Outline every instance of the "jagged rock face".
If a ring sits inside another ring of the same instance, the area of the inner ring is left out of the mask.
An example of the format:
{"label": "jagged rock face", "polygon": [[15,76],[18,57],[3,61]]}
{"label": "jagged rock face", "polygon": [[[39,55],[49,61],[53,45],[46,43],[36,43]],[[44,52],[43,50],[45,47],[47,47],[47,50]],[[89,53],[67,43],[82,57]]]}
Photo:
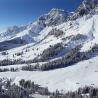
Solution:
{"label": "jagged rock face", "polygon": [[81,15],[89,13],[89,11],[95,8],[96,2],[95,0],[84,0],[81,5],[80,5],[76,11],[77,12]]}
{"label": "jagged rock face", "polygon": [[37,36],[45,27],[50,26],[54,26],[59,25],[66,21],[69,14],[70,13],[61,9],[58,9],[54,8],[47,14],[45,14],[39,17],[38,20],[33,23],[30,24],[26,27],[29,29],[29,33],[32,35],[33,33],[33,36]]}
{"label": "jagged rock face", "polygon": [[68,12],[60,9],[53,8],[48,14],[44,15],[39,18],[40,21],[43,21],[46,26],[57,25],[62,23],[65,22],[69,14]]}
{"label": "jagged rock face", "polygon": [[31,35],[32,33],[34,37],[34,33],[36,36],[36,34],[40,34],[38,33],[45,28],[47,26],[53,26],[61,24],[66,21],[67,18],[69,14],[68,12],[60,9],[53,8],[48,14],[45,14],[38,18],[38,20],[27,25],[21,26],[22,27],[14,26],[9,28],[4,32],[0,34],[0,36],[4,37],[5,36],[12,36],[13,37],[14,36],[18,33],[23,31],[27,29],[30,31],[28,31]]}
{"label": "jagged rock face", "polygon": [[91,13],[91,11],[95,8],[97,3],[96,0],[84,0],[76,10],[73,14],[73,15],[70,16],[70,19],[73,20],[77,19],[78,18],[84,16],[82,15],[86,15],[90,13]]}

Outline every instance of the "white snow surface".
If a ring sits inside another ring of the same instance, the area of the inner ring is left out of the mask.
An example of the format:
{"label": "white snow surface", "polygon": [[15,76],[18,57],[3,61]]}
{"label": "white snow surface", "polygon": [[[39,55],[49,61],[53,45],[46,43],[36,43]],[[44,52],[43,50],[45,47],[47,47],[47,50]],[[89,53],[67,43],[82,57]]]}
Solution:
{"label": "white snow surface", "polygon": [[[52,44],[52,46],[58,43],[60,43],[67,44],[69,50],[76,46],[80,44],[82,45],[81,52],[85,52],[89,50],[96,44],[98,44],[98,15],[94,15],[90,16],[90,14],[76,20],[65,22],[59,25],[55,26],[50,26],[44,27],[43,24],[39,25],[38,21],[26,26],[26,28],[20,27],[22,28],[22,32],[21,30],[18,32],[14,31],[12,34],[10,31],[10,33],[6,35],[6,33],[0,35],[0,42],[17,38],[25,39],[28,44],[22,46],[7,50],[8,55],[2,55],[2,52],[0,52],[0,60],[9,59],[13,60],[16,59],[28,60],[32,60],[36,57],[40,55],[45,49],[48,49]],[[17,85],[21,79],[30,80],[34,81],[37,84],[39,84],[44,87],[48,87],[50,91],[55,91],[56,89],[61,90],[63,89],[65,92],[68,91],[73,91],[78,89],[76,88],[82,87],[86,85],[98,86],[98,56],[95,57],[85,61],[82,61],[76,64],[65,68],[48,71],[32,71],[34,72],[26,71],[21,71],[21,70],[17,72],[4,72],[0,73],[0,78],[12,78]],[[48,35],[51,30],[56,28],[63,31],[64,32],[63,36],[57,37],[56,37],[53,35]],[[72,42],[70,38],[67,37],[73,36],[77,36],[79,34],[87,36],[87,39],[85,40],[81,39],[79,40],[73,41]],[[12,67],[16,68],[20,68],[23,66],[25,66],[25,64],[21,65],[20,64],[18,65],[13,65],[1,67],[0,68],[12,68]],[[19,56],[15,55],[16,53],[20,53],[23,52],[23,54]],[[62,38],[68,38],[67,40],[63,41]],[[54,60],[54,59],[55,58],[51,59]]]}
{"label": "white snow surface", "polygon": [[[25,60],[30,59],[30,60],[33,59],[42,53],[45,49],[49,48],[50,45],[54,45],[58,43],[61,43],[62,42],[66,44],[68,44],[70,49],[78,45],[78,44],[82,44],[83,46],[80,51],[82,52],[83,51],[87,51],[91,49],[91,47],[92,47],[96,44],[98,44],[98,15],[93,15],[92,17],[86,16],[85,16],[74,21],[69,21],[57,26],[54,26],[50,27],[52,26],[47,27],[42,30],[41,31],[41,32],[35,34],[35,35],[34,37],[32,33],[28,33],[28,31],[30,28],[29,26],[27,29],[22,32],[17,33],[15,37],[13,37],[13,40],[16,36],[16,38],[19,37],[22,39],[25,39],[29,44],[19,47],[14,48],[7,51],[8,52],[8,56],[7,57],[1,54],[0,55],[1,60],[6,59],[8,57],[9,59],[21,59]],[[86,41],[80,40],[74,41],[70,41],[70,39],[69,39],[64,42],[62,40],[62,38],[66,38],[70,36],[75,36],[79,34],[81,34],[87,36],[87,40]],[[48,35],[49,32],[53,29],[54,29],[54,28],[62,30],[64,33],[64,35],[58,38],[56,38],[56,37],[52,35]],[[22,56],[16,56],[15,54],[14,58],[13,57],[14,54],[20,52],[24,51],[22,52],[24,52]],[[28,52],[25,51],[28,49]]]}
{"label": "white snow surface", "polygon": [[47,96],[36,94],[32,95],[30,95],[31,97],[36,98],[50,98]]}
{"label": "white snow surface", "polygon": [[79,87],[83,87],[87,85],[89,86],[93,86],[98,87],[98,77],[97,79],[98,75],[98,56],[96,57],[95,57],[91,59],[84,61],[78,63],[72,66],[60,69],[53,70],[49,71],[43,71],[45,72],[39,71],[35,71],[31,72],[27,71],[11,72],[4,72],[0,73],[0,78],[9,78],[13,79],[16,84],[18,84],[21,79],[30,80],[34,81],[37,84],[41,85],[43,87],[48,87],[50,91],[56,91],[56,89],[61,90],[59,91],[64,90],[65,92],[70,91],[74,91],[78,89]]}

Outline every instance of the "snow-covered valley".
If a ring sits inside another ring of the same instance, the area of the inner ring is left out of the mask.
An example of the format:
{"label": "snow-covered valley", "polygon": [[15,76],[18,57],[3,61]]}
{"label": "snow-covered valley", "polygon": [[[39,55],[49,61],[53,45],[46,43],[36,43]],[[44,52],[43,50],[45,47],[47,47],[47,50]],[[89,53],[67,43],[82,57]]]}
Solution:
{"label": "snow-covered valley", "polygon": [[92,86],[98,87],[98,78],[97,80],[98,74],[98,57],[94,57],[96,58],[92,58],[92,59],[81,62],[74,65],[66,68],[58,69],[50,71],[43,71],[45,72],[39,71],[35,71],[31,72],[27,71],[11,72],[4,72],[0,73],[0,78],[10,78],[8,79],[12,78],[17,85],[21,79],[30,80],[34,81],[37,84],[41,85],[43,87],[48,87],[50,91],[56,91],[56,89],[60,90],[61,92],[62,88],[65,92],[70,91],[74,91],[78,89],[80,87],[84,87],[89,85]]}
{"label": "snow-covered valley", "polygon": [[[12,79],[14,84],[19,85],[19,81],[23,79],[26,80],[30,80],[35,83],[41,86],[42,87],[48,87],[48,88],[50,92],[54,92],[58,89],[60,91],[66,92],[71,91],[76,91],[78,88],[88,86],[98,87],[98,33],[98,4],[94,5],[95,4],[93,0],[89,0],[89,5],[84,2],[88,1],[88,0],[84,0],[77,10],[72,14],[70,12],[59,9],[54,8],[47,14],[43,15],[37,19],[37,21],[31,23],[20,27],[15,26],[11,28],[10,28],[5,32],[0,33],[0,78],[5,80],[6,79]],[[90,8],[85,8],[88,7]]]}

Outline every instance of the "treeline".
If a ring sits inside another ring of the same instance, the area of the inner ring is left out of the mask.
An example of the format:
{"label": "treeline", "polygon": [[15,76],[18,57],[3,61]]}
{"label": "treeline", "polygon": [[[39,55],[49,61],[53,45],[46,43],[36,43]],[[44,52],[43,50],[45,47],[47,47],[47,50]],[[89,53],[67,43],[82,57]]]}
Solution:
{"label": "treeline", "polygon": [[[0,66],[14,65],[17,64],[27,64],[27,66],[23,66],[22,69],[23,70],[33,71],[38,70],[42,70],[42,71],[54,69],[59,68],[61,68],[73,65],[74,64],[79,62],[80,61],[86,60],[91,58],[97,55],[98,55],[98,44],[96,44],[92,47],[89,48],[91,49],[85,52],[80,52],[80,50],[82,46],[80,45],[70,50],[70,51],[60,58],[53,60],[50,59],[55,58],[55,56],[59,55],[59,53],[64,49],[64,45],[63,47],[62,43],[59,43],[53,46],[49,46],[51,47],[49,48],[45,50],[44,50],[42,54],[40,54],[40,56],[32,60],[24,61],[20,59],[18,60],[6,60],[0,61]],[[48,62],[43,64],[39,66],[40,61],[41,62],[45,62],[43,61],[48,61]],[[36,63],[35,65],[31,65],[31,63]],[[7,71],[7,69],[4,69],[4,71]],[[1,72],[3,71],[0,68]]]}
{"label": "treeline", "polygon": [[42,62],[48,61],[53,58],[57,56],[57,54],[58,56],[60,52],[63,51],[64,47],[64,45],[62,43],[58,43],[52,46],[51,44],[50,47],[47,49],[46,49],[39,55],[37,57],[33,59],[33,63]]}
{"label": "treeline", "polygon": [[55,28],[56,29],[52,29],[49,33],[48,35],[54,35],[55,37],[59,37],[63,35],[65,33],[63,31]]}
{"label": "treeline", "polygon": [[0,68],[0,72],[7,72],[8,71],[15,72],[19,70],[18,68],[12,68],[14,67],[10,68]]}
{"label": "treeline", "polygon": [[[66,67],[76,63],[79,61],[87,59],[86,54],[79,52],[80,46],[79,46],[75,48],[71,50],[71,51],[61,58],[54,60],[50,61],[47,63],[42,64],[41,66],[37,65],[36,68],[36,69],[43,70],[41,71],[49,70],[53,69]],[[27,70],[31,68],[32,70],[36,70],[32,68],[34,68],[34,65],[33,67],[30,65],[24,67],[21,69],[23,69]],[[47,59],[47,56],[46,57]],[[44,61],[44,58],[43,59]]]}
{"label": "treeline", "polygon": [[41,70],[38,62],[37,64],[33,65],[27,64],[27,66],[22,66],[21,70],[23,70],[26,71],[24,70],[29,71],[37,71]]}
{"label": "treeline", "polygon": [[57,90],[54,92],[49,92],[48,88],[41,87],[40,85],[34,84],[36,83],[29,81],[31,80],[24,81],[26,80],[22,79],[19,81],[19,86],[18,86],[14,84],[12,84],[12,80],[6,80],[6,82],[2,80],[0,80],[0,98],[31,98],[30,95],[35,94],[45,95],[49,97],[50,98],[98,98],[98,88],[95,88],[91,86],[85,86],[84,88],[80,88],[76,91],[73,92],[71,91],[65,93],[62,91]]}
{"label": "treeline", "polygon": [[36,92],[42,95],[49,95],[50,94],[48,90],[48,88],[44,88],[39,86],[39,85],[33,83],[35,82],[28,81],[30,80],[26,81],[23,79],[19,81],[19,86],[15,85],[16,84],[12,84],[12,80],[6,80],[6,82],[4,82],[0,80],[0,98],[32,98],[28,95],[32,94],[36,93]]}
{"label": "treeline", "polygon": [[58,55],[64,48],[62,44],[63,43],[58,43],[53,46],[50,46],[48,49],[44,50],[40,56],[40,59],[38,60],[43,61],[45,61],[50,59]]}
{"label": "treeline", "polygon": [[20,59],[15,60],[5,59],[0,61],[0,66],[4,66],[11,65],[20,64],[24,64],[26,62]]}
{"label": "treeline", "polygon": [[[71,52],[66,53],[62,58],[59,58],[55,60],[50,61],[39,66],[39,63],[35,64],[35,66],[30,65],[30,64],[26,66],[22,67],[22,70],[26,70],[31,71],[39,70],[43,71],[50,70],[54,69],[61,68],[73,65],[74,64],[79,62],[80,61],[87,60],[97,55],[98,55],[98,45],[94,45],[94,47],[90,47],[92,48],[88,51],[86,52],[80,52],[80,49],[81,45],[78,46],[70,51]],[[41,60],[40,58],[39,62],[45,60],[46,58],[47,60],[47,56],[41,56],[44,58]],[[46,54],[48,53],[47,51]]]}
{"label": "treeline", "polygon": [[37,93],[43,95],[49,95],[50,93],[47,87],[46,88],[39,86],[41,85],[35,84],[35,83],[30,81],[30,80],[25,81],[24,79],[23,79],[19,81],[19,85],[24,89],[26,89],[28,93],[32,94]]}
{"label": "treeline", "polygon": [[95,88],[90,86],[90,87],[87,86],[83,88],[79,88],[77,91],[73,92],[69,92],[64,94],[60,93],[58,92],[60,91],[56,91],[56,93],[54,93],[48,98],[98,98],[98,88]]}
{"label": "treeline", "polygon": [[11,85],[11,80],[7,80],[6,82],[0,81],[0,98],[29,98],[29,93],[24,89],[14,84]]}
{"label": "treeline", "polygon": [[56,60],[51,61],[47,63],[43,64],[42,65],[40,69],[43,70],[49,70],[53,69],[66,67],[74,64],[80,61],[86,60],[91,58],[97,55],[98,55],[98,45],[94,45],[94,47],[92,47],[89,51],[85,52],[80,52],[80,47],[82,46],[78,46],[70,51],[69,53],[65,54],[65,56],[63,56],[63,57]]}

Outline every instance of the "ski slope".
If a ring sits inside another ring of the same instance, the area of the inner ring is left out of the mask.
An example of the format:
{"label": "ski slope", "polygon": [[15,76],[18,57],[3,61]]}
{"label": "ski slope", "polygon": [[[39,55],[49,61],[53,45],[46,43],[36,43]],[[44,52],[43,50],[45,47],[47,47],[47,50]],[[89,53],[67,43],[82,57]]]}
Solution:
{"label": "ski slope", "polygon": [[[65,17],[69,13],[64,13],[64,10],[52,9],[49,13],[42,16],[39,19],[33,23],[29,24],[25,26],[18,27],[14,27],[5,32],[1,33],[0,36],[0,42],[6,41],[14,39],[19,38],[26,41],[27,43],[28,44],[18,47],[12,48],[7,50],[7,55],[2,54],[2,51],[0,51],[0,60],[4,60],[7,59],[12,60],[16,60],[20,59],[25,61],[32,60],[37,57],[40,57],[44,50],[48,49],[50,46],[54,46],[58,43],[62,43],[63,46],[64,44],[64,50],[60,51],[59,55],[52,58],[51,61],[56,60],[63,57],[67,51],[69,51],[79,45],[83,46],[82,47],[79,52],[86,52],[90,50],[93,46],[97,44],[98,46],[98,14],[96,13],[85,15],[82,17],[80,17],[75,20],[63,21],[66,20]],[[64,90],[64,92],[70,91],[74,91],[81,87],[88,85],[98,87],[98,55],[95,55],[95,57],[88,60],[82,61],[68,67],[54,70],[46,71],[21,71],[21,67],[26,65],[27,64],[12,65],[4,66],[0,66],[1,69],[6,68],[10,69],[11,68],[19,68],[19,71],[15,72],[9,72],[11,71],[5,72],[1,72],[0,74],[0,78],[9,78],[13,79],[13,83],[19,84],[20,79],[31,80],[35,82],[35,83],[40,85],[43,87],[48,87],[50,91],[56,91],[56,89],[61,90],[59,91]],[[49,35],[49,33],[54,29],[55,29],[63,31],[63,35],[58,37],[54,35]],[[51,19],[53,19],[53,24],[57,21],[59,17],[61,20],[59,25],[59,20],[57,24],[58,25],[51,25]],[[80,38],[82,37],[77,35],[83,35],[87,38]],[[18,53],[22,53],[20,52],[24,53],[21,55],[15,55]],[[44,62],[38,62],[40,66]],[[94,10],[98,11],[98,7]],[[80,37],[75,39],[76,36]],[[74,38],[75,40],[71,40]],[[7,46],[10,47],[10,45]],[[45,61],[48,62],[50,61]],[[33,63],[32,66],[34,65]]]}
{"label": "ski slope", "polygon": [[55,70],[47,71],[42,71],[44,72],[38,71],[32,71],[34,72],[27,71],[11,72],[4,72],[0,73],[0,78],[10,78],[14,80],[13,82],[17,84],[18,84],[21,79],[30,80],[34,81],[37,84],[41,85],[43,87],[48,87],[50,91],[56,91],[56,89],[61,90],[59,91],[64,90],[65,92],[68,91],[74,91],[78,89],[80,87],[82,87],[86,85],[90,85],[93,86],[98,87],[98,56],[96,57],[95,57],[91,59],[84,61],[78,63],[72,66],[65,68]]}

